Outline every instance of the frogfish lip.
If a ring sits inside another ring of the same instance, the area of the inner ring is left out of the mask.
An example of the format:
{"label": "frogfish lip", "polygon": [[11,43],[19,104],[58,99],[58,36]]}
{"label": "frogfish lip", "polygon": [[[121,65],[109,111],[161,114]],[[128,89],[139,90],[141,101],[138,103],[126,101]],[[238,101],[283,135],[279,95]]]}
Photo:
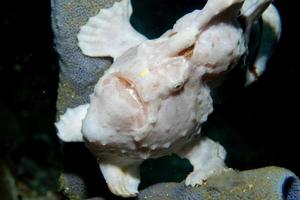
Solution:
{"label": "frogfish lip", "polygon": [[[128,112],[121,117],[123,119],[118,122],[112,119],[114,125],[117,125],[117,127],[122,127],[129,130],[141,128],[145,125],[146,120],[147,116],[147,106],[143,99],[140,95],[134,82],[130,77],[124,74],[118,73],[113,73],[105,79],[102,83],[103,86],[111,84],[115,85],[114,86],[114,92],[119,94],[113,98],[119,98],[114,102],[120,102],[120,104],[116,103],[116,107],[117,106],[123,105],[119,108],[128,110]],[[126,106],[126,108],[123,107]]]}

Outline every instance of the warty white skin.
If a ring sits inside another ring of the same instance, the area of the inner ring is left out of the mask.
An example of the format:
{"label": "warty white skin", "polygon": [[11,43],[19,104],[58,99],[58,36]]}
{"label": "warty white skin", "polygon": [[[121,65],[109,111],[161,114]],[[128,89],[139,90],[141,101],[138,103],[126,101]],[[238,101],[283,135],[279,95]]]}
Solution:
{"label": "warty white skin", "polygon": [[[238,13],[244,1],[240,0],[209,0],[203,10],[190,13],[179,19],[172,29],[168,31],[159,38],[154,40],[148,40],[135,31],[128,22],[132,11],[130,1],[124,0],[109,9],[104,9],[96,16],[91,18],[86,25],[82,27],[78,36],[80,49],[88,56],[110,56],[114,58],[114,62],[97,83],[89,105],[85,106],[87,113],[77,108],[72,109],[78,114],[70,115],[70,111],[66,113],[56,125],[58,129],[58,136],[65,141],[71,141],[73,134],[77,142],[81,134],[90,150],[96,157],[110,190],[115,194],[125,197],[135,196],[138,192],[139,176],[139,166],[143,160],[175,153],[185,158],[189,159],[194,168],[193,172],[186,179],[186,185],[193,185],[200,184],[211,175],[226,169],[224,162],[226,152],[221,145],[207,138],[194,137],[200,134],[202,124],[206,121],[208,116],[213,110],[209,87],[206,82],[206,76],[223,74],[232,68],[246,51],[244,33],[236,21]],[[77,126],[72,126],[62,118],[76,118],[67,121],[77,122]],[[105,28],[109,21],[112,25],[109,33]]]}

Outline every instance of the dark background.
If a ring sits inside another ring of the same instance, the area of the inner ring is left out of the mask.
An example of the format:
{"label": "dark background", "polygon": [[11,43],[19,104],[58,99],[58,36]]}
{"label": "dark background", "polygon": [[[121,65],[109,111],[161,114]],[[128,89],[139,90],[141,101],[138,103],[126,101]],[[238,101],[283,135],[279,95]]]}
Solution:
{"label": "dark background", "polygon": [[[56,137],[54,124],[56,111],[55,107],[58,83],[58,72],[57,57],[53,49],[53,38],[50,19],[50,2],[38,0],[22,1],[11,1],[1,2],[0,11],[0,42],[1,53],[0,66],[0,89],[1,93],[0,104],[0,168],[4,166],[9,169],[11,178],[16,182],[19,196],[42,196],[49,195],[49,190],[54,199],[56,195],[58,174],[61,169],[61,156],[59,142]],[[298,63],[299,51],[296,47],[299,43],[297,1],[287,0],[283,1],[277,0],[275,4],[281,13],[283,28],[282,37],[276,48],[265,73],[259,80],[249,87],[244,89],[234,87],[228,91],[227,95],[216,102],[215,111],[209,118],[209,122],[205,127],[205,132],[213,138],[220,141],[226,148],[228,152],[228,157],[227,161],[230,167],[242,170],[274,165],[288,168],[300,176],[299,143],[298,137],[299,131],[299,101],[298,97],[299,89],[299,70]],[[163,25],[159,26],[154,23],[145,23],[143,29],[156,30],[163,30]],[[157,12],[157,21],[161,16],[169,14],[163,9],[169,9],[168,6],[160,6]],[[153,14],[150,9],[139,14],[149,15]],[[146,165],[146,169],[152,170],[151,164]],[[0,170],[0,175],[4,172]]]}

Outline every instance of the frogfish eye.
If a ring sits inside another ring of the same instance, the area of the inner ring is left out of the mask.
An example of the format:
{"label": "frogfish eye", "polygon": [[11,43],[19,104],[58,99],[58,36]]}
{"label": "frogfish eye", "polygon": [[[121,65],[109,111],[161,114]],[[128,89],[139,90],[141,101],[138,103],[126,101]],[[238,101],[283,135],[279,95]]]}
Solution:
{"label": "frogfish eye", "polygon": [[183,88],[184,86],[184,82],[178,82],[174,84],[171,88],[171,93],[176,93],[180,92]]}

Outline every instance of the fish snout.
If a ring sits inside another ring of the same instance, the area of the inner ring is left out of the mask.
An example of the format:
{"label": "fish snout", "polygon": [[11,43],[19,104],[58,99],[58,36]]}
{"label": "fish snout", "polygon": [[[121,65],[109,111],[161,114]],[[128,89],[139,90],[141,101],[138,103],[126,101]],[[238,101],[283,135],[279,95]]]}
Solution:
{"label": "fish snout", "polygon": [[103,115],[105,125],[122,130],[128,131],[143,127],[145,123],[146,117],[146,107],[144,102],[136,88],[134,82],[127,76],[117,73],[115,73],[107,77],[102,83],[102,89],[99,95],[99,101],[101,109],[105,111],[102,115]]}

